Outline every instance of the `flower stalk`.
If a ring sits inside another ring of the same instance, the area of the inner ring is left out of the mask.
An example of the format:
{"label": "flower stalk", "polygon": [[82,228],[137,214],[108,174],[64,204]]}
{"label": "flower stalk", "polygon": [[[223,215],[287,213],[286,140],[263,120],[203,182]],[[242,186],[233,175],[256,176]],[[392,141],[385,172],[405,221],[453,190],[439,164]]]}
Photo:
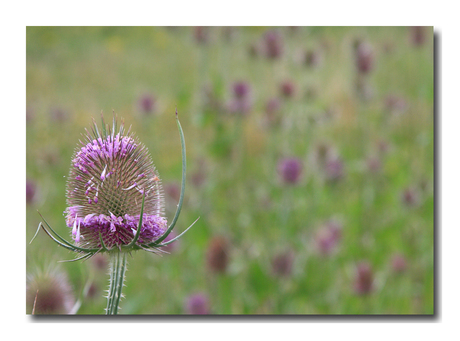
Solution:
{"label": "flower stalk", "polygon": [[122,287],[123,289],[127,262],[127,252],[116,250],[110,254],[110,277],[108,293],[107,298],[107,302],[106,315],[118,315],[119,305],[120,300],[122,297]]}

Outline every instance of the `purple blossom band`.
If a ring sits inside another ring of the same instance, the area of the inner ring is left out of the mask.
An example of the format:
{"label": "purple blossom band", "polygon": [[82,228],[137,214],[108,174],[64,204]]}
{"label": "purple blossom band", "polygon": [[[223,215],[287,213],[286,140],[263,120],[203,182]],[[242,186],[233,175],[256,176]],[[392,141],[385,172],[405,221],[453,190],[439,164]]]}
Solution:
{"label": "purple blossom band", "polygon": [[[140,215],[131,216],[127,214],[118,218],[112,214],[109,216],[102,214],[91,214],[84,216],[78,216],[79,206],[71,206],[66,211],[66,223],[69,228],[72,228],[72,235],[74,240],[78,243],[93,247],[101,247],[99,234],[100,235],[106,247],[110,248],[130,243],[136,233],[139,221]],[[142,225],[137,244],[148,244],[159,238],[167,230],[167,223],[166,219],[158,215],[153,215],[143,214]]]}

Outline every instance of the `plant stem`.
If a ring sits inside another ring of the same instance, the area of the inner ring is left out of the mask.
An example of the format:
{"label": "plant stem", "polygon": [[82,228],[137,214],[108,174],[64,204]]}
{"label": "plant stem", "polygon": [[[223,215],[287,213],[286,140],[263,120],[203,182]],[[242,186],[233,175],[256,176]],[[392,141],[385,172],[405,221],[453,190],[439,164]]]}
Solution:
{"label": "plant stem", "polygon": [[117,250],[111,253],[110,258],[110,275],[109,290],[107,298],[107,302],[106,315],[117,315],[119,307],[119,303],[122,295],[122,290],[126,268],[127,261],[126,258],[126,252],[122,252]]}

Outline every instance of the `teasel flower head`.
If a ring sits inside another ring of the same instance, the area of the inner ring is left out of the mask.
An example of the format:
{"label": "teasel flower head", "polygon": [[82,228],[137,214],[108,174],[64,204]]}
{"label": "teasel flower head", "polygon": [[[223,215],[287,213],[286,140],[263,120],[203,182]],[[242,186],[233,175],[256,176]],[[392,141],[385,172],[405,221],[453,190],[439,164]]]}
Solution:
{"label": "teasel flower head", "polygon": [[51,267],[45,270],[37,269],[33,272],[27,274],[26,296],[27,312],[38,315],[43,314],[49,315],[52,314],[71,314],[75,304],[75,299],[73,291],[65,273],[59,270],[58,268]]}
{"label": "teasel flower head", "polygon": [[115,132],[116,127],[99,132],[95,123],[91,133],[87,132],[77,149],[72,159],[71,168],[67,184],[67,196],[66,223],[72,232],[72,236],[77,245],[89,248],[96,248],[101,247],[103,243],[107,249],[129,244],[134,238],[141,213],[142,205],[144,200],[142,224],[137,244],[149,244],[162,235],[167,230],[167,222],[163,215],[164,211],[163,191],[160,179],[146,148],[130,131],[126,131],[123,125]]}
{"label": "teasel flower head", "polygon": [[84,255],[71,261],[93,257],[97,253],[117,250],[124,253],[141,249],[154,253],[161,252],[161,248],[177,240],[194,225],[198,219],[180,234],[169,240],[165,240],[174,228],[180,214],[184,196],[186,169],[185,141],[176,110],[176,119],[181,139],[182,159],[182,175],[181,190],[175,215],[169,227],[164,216],[164,204],[163,191],[159,175],[150,157],[146,147],[138,140],[130,130],[126,131],[123,122],[118,129],[117,121],[114,115],[111,127],[105,123],[102,116],[102,127],[100,131],[95,121],[91,133],[87,130],[75,151],[67,184],[67,195],[66,224],[70,228],[74,243],[68,242],[57,233],[41,215],[45,225],[40,223],[31,243],[35,238],[41,228],[58,244],[67,249]]}
{"label": "teasel flower head", "polygon": [[182,177],[180,197],[174,217],[169,227],[164,216],[163,192],[159,176],[146,149],[130,131],[125,131],[123,123],[118,130],[114,114],[112,127],[106,125],[102,116],[102,131],[95,122],[91,133],[87,132],[74,154],[67,186],[67,197],[66,222],[71,231],[74,244],[60,237],[42,216],[45,226],[40,222],[33,241],[41,228],[59,245],[69,250],[84,255],[69,261],[85,260],[103,252],[110,253],[110,277],[106,311],[107,315],[117,315],[126,269],[128,253],[140,249],[154,253],[165,252],[161,249],[178,239],[194,225],[197,220],[180,234],[166,241],[177,221],[181,211],[184,195],[186,172],[186,157],[184,137],[176,109],[176,119],[181,141],[182,161]]}

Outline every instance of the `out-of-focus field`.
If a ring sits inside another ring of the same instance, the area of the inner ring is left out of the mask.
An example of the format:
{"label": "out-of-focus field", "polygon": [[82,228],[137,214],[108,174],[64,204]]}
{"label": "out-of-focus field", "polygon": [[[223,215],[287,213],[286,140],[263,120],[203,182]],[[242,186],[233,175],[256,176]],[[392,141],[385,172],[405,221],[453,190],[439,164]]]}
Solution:
{"label": "out-of-focus field", "polygon": [[[197,224],[162,257],[139,251],[129,258],[121,314],[189,314],[188,300],[201,293],[204,311],[213,314],[433,314],[433,205],[433,30],[428,27],[419,30],[407,27],[227,28],[27,27],[27,205],[27,273],[31,275],[44,268],[56,267],[67,277],[74,300],[83,296],[78,314],[104,314],[108,277],[103,256],[83,262],[57,263],[75,256],[55,244],[42,230],[32,244],[28,245],[40,221],[37,209],[58,233],[72,240],[62,212],[66,209],[65,187],[72,155],[81,135],[102,112],[110,122],[113,110],[149,149],[164,185],[167,217],[171,221],[176,207],[181,176],[180,140],[175,120],[176,106],[185,133],[188,167],[186,191],[182,214],[176,227],[177,234],[199,217]],[[300,176],[285,184],[279,167],[286,157],[299,161]],[[32,312],[30,298],[25,312]]]}

